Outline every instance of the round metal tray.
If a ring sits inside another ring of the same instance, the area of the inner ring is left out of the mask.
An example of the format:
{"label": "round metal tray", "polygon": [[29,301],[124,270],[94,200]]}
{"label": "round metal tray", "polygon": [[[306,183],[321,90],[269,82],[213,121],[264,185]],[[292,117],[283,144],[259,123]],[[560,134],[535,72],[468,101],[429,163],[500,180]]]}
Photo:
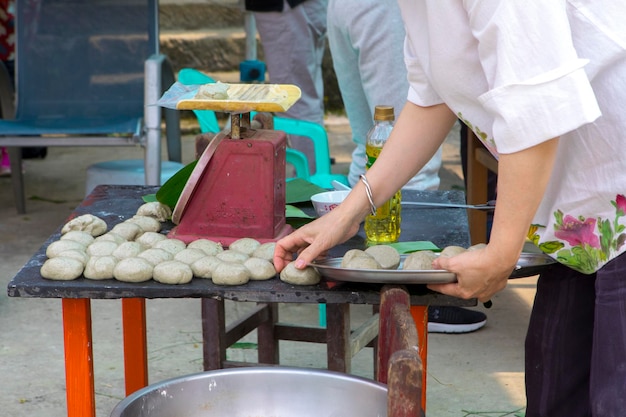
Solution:
{"label": "round metal tray", "polygon": [[[391,270],[369,269],[350,269],[341,267],[342,257],[337,257],[314,261],[311,265],[325,278],[332,281],[386,284],[428,284],[451,283],[457,281],[455,274],[444,270],[402,270],[402,264],[407,255],[401,255],[401,262],[398,269]],[[537,275],[548,266],[556,262],[547,255],[540,253],[525,253],[521,254],[517,265],[509,278],[519,278]]]}

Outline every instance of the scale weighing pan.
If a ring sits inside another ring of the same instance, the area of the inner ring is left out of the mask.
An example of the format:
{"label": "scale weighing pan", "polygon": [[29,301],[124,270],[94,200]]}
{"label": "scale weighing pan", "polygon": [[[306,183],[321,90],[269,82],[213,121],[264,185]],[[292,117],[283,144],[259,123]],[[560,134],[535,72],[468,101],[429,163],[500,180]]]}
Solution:
{"label": "scale weighing pan", "polygon": [[[456,274],[443,270],[402,270],[402,264],[408,255],[402,255],[399,269],[388,270],[374,269],[353,269],[340,267],[343,258],[339,257],[313,261],[310,266],[314,268],[324,277],[329,280],[343,282],[371,283],[378,284],[440,284],[457,282]],[[518,278],[534,276],[556,261],[545,254],[539,253],[525,253],[521,254],[517,265],[509,278]]]}
{"label": "scale weighing pan", "polygon": [[232,113],[244,113],[253,111],[260,112],[283,112],[289,109],[301,96],[301,92],[300,88],[294,85],[286,84],[228,84],[227,99],[214,99],[200,98],[196,97],[198,90],[194,90],[184,95],[176,104],[176,108],[180,110],[211,110]]}

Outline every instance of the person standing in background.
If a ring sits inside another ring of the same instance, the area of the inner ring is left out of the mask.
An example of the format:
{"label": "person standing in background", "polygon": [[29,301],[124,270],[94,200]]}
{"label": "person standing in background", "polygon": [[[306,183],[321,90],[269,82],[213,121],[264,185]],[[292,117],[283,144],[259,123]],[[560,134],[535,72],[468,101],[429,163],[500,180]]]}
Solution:
{"label": "person standing in background", "polygon": [[[324,126],[324,91],[322,71],[322,63],[326,42],[326,24],[327,0],[245,0],[245,9],[253,13],[263,49],[270,82],[277,84],[294,84],[302,90],[302,97],[289,109],[279,116],[288,118],[309,121]],[[306,137],[290,136],[290,146],[304,153],[308,157],[311,173],[315,172],[314,144]]]}
{"label": "person standing in background", "polygon": [[[13,6],[13,2],[6,0],[0,0],[0,59],[5,67],[10,79],[11,85],[14,85],[14,64],[15,38],[14,15],[12,10]],[[10,161],[8,151],[5,147],[0,147],[0,176],[10,176],[11,172]]]}
{"label": "person standing in background", "polygon": [[[392,105],[397,116],[406,103],[409,86],[402,45],[406,36],[399,8],[395,0],[329,0],[328,11],[328,37],[334,68],[356,147],[353,152],[348,178],[352,187],[358,182],[360,175],[365,173],[366,156],[365,147],[367,133],[373,125],[373,114],[376,105]],[[464,333],[477,330],[486,324],[486,316],[483,312],[457,307],[430,307],[429,312],[429,332]],[[437,190],[440,183],[439,172],[442,161],[442,151],[441,147],[424,167],[402,187],[403,189],[424,190]]]}

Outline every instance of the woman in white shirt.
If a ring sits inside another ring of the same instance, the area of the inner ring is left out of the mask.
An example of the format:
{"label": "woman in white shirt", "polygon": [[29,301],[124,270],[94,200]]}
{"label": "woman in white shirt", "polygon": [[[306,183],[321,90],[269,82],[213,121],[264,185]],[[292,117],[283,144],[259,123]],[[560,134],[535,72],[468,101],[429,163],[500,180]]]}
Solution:
{"label": "woman in white shirt", "polygon": [[426,163],[440,145],[457,117],[465,121],[499,159],[497,205],[489,245],[483,250],[435,261],[434,266],[456,272],[459,283],[429,286],[446,294],[485,301],[506,286],[508,276],[518,259],[526,237],[559,262],[540,276],[526,343],[527,416],[622,416],[626,407],[626,255],[626,69],[626,3],[622,0],[503,1],[499,0],[399,0],[406,29],[405,54],[410,88],[405,106],[379,159],[339,208],[278,242],[274,261],[279,270],[298,252],[297,266],[303,267],[324,251],[355,234],[363,217],[372,209],[365,191],[365,181],[371,186],[374,207],[386,200]]}

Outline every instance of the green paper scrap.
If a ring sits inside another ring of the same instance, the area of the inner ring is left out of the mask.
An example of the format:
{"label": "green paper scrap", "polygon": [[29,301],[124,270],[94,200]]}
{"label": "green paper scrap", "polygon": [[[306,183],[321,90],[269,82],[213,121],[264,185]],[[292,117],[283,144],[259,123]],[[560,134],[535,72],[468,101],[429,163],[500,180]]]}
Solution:
{"label": "green paper scrap", "polygon": [[319,193],[329,191],[310,182],[300,178],[295,178],[286,182],[286,204],[294,204],[298,203],[309,202],[312,195]]}
{"label": "green paper scrap", "polygon": [[429,241],[414,241],[410,242],[399,242],[386,244],[396,249],[400,254],[406,254],[419,251],[426,250],[430,250],[434,252],[438,252],[442,250],[433,243]]}

